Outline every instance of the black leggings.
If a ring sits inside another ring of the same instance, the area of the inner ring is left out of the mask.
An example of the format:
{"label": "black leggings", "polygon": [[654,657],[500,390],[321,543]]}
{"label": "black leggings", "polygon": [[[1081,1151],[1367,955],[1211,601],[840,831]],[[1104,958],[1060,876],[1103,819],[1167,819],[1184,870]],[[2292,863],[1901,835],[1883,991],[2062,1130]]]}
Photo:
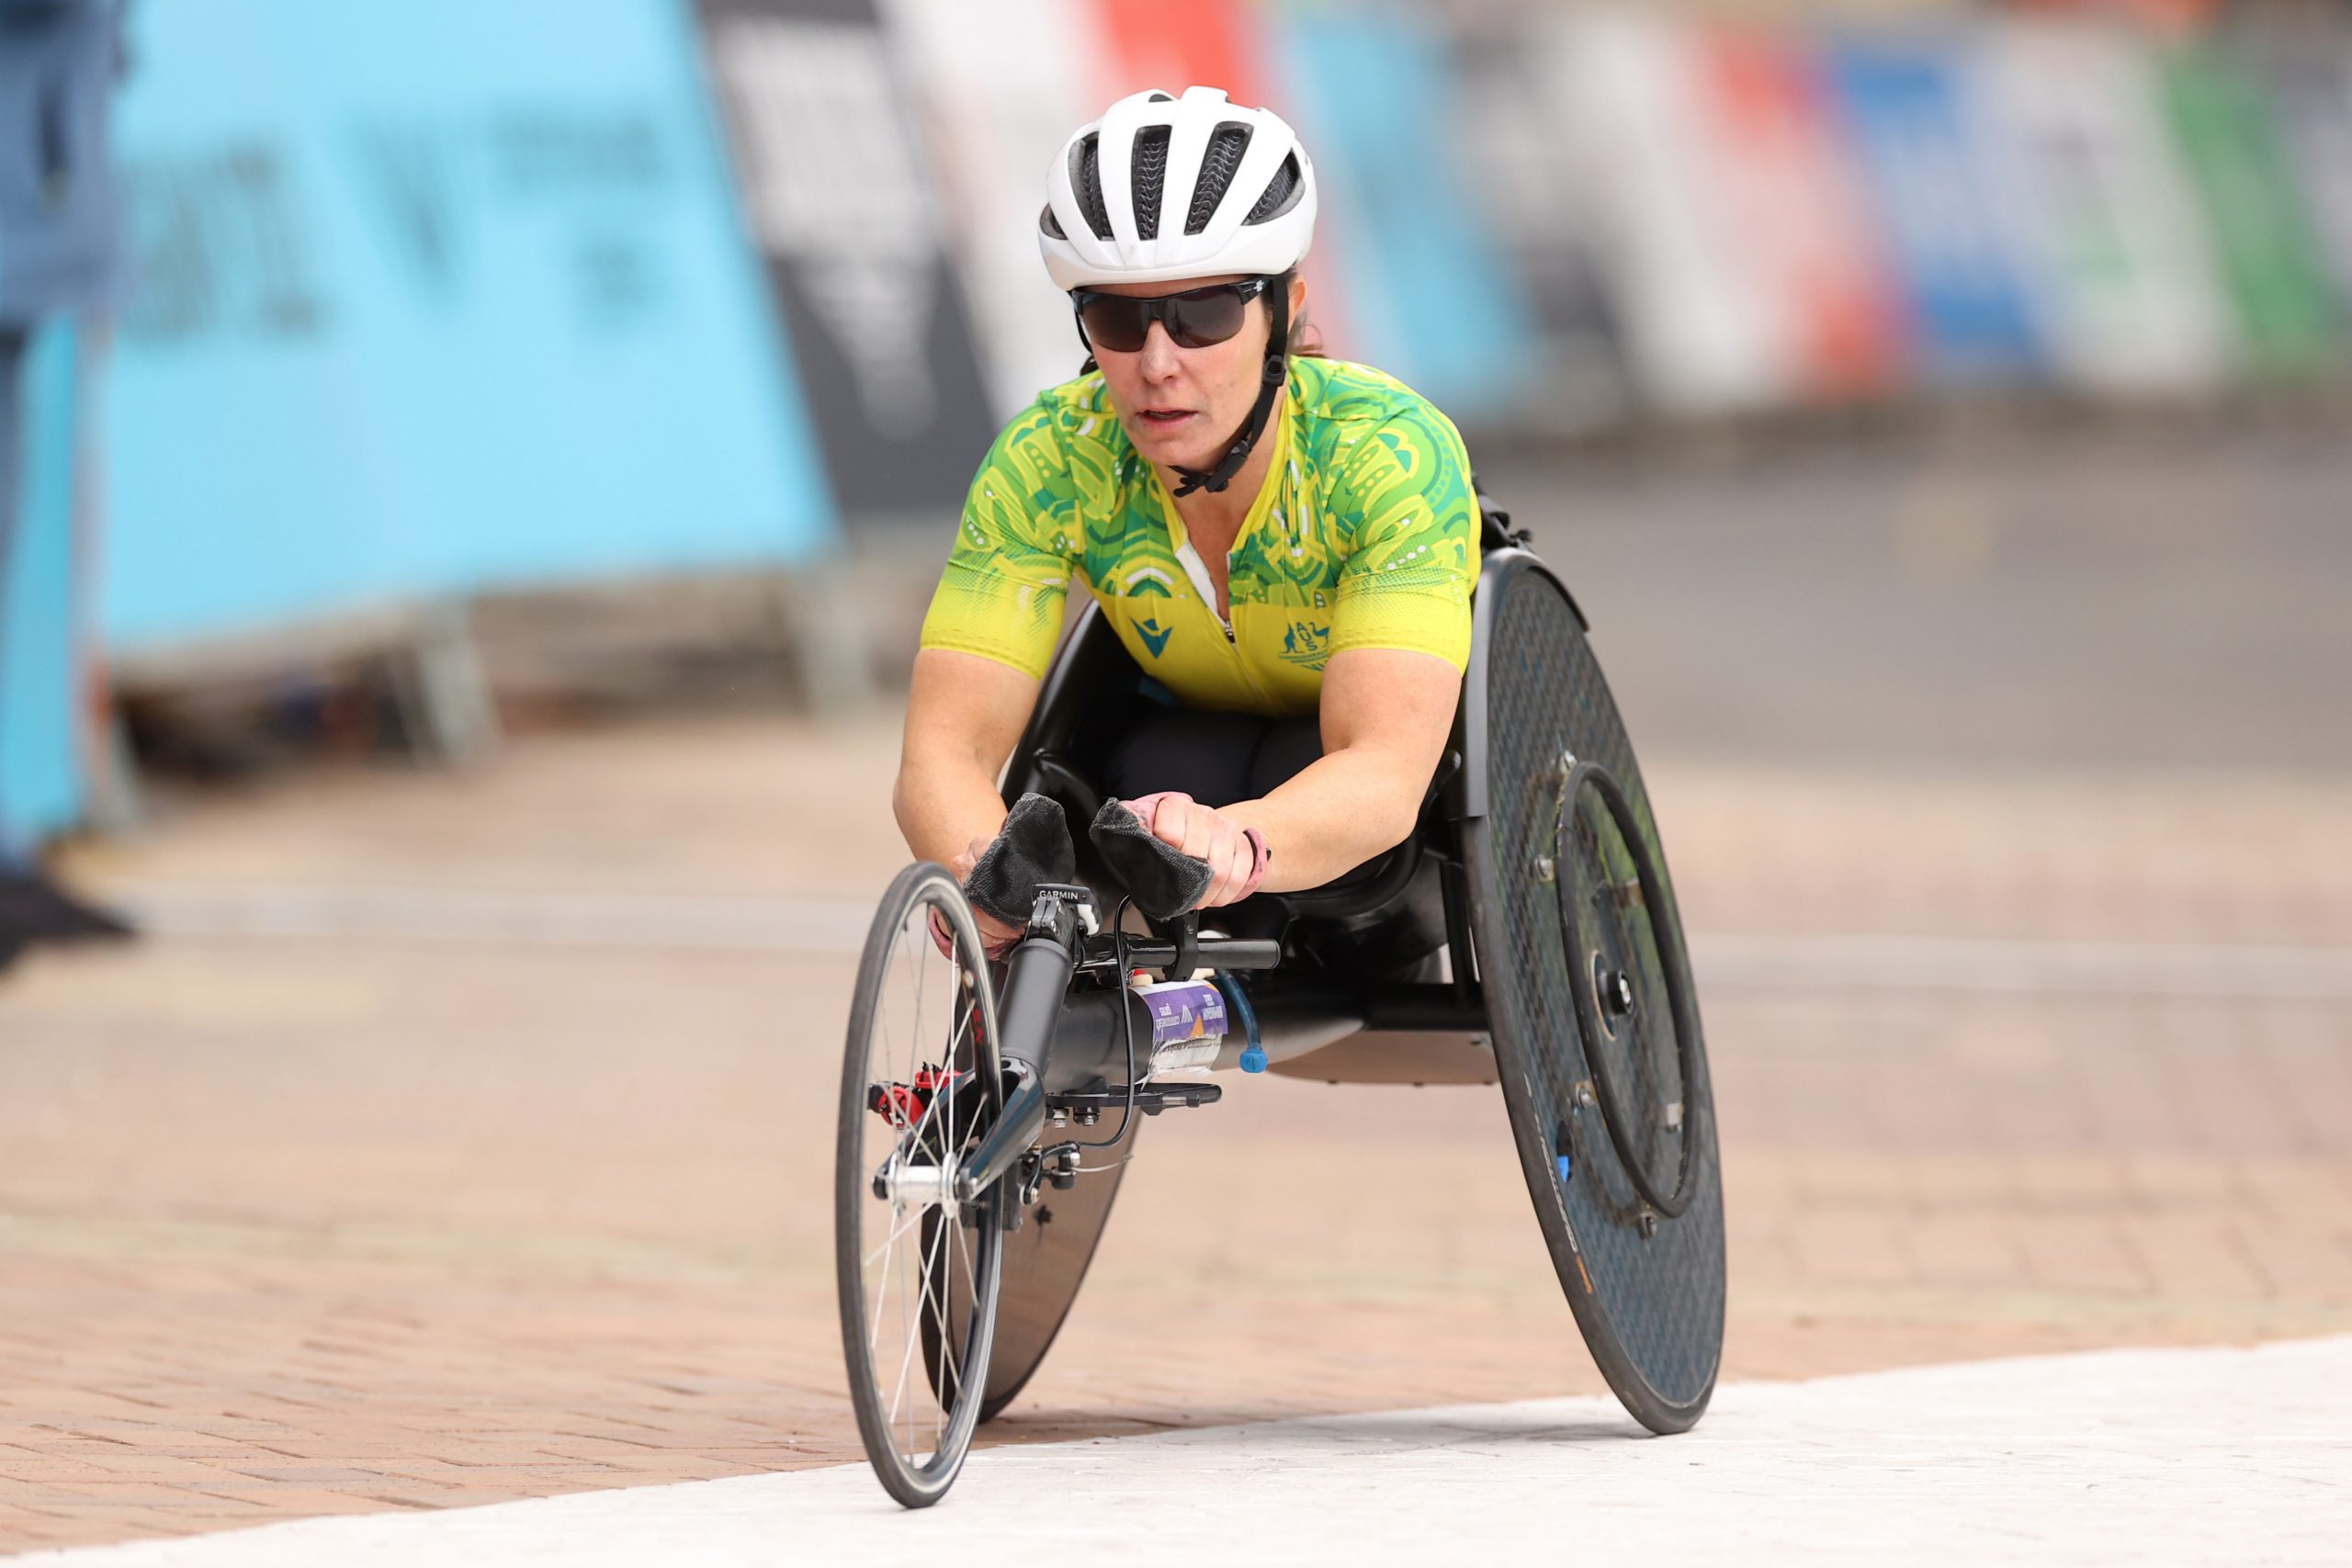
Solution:
{"label": "black leggings", "polygon": [[1160,791],[1179,791],[1213,808],[1262,796],[1321,758],[1318,720],[1313,716],[1274,720],[1251,715],[1168,708],[1152,711],[1113,748],[1104,764],[1105,794],[1127,800]]}

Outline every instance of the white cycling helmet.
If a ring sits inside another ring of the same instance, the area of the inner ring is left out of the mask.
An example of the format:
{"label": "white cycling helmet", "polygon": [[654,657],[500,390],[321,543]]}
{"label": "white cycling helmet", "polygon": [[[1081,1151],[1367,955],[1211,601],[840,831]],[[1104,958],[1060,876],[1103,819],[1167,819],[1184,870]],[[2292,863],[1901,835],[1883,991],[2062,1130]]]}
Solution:
{"label": "white cycling helmet", "polygon": [[1270,110],[1236,106],[1217,88],[1194,85],[1178,98],[1156,90],[1124,97],[1070,138],[1050,171],[1048,203],[1040,218],[1039,243],[1050,277],[1062,291],[1099,284],[1170,281],[1224,274],[1278,276],[1295,266],[1307,252],[1317,208],[1313,165],[1289,125]]}

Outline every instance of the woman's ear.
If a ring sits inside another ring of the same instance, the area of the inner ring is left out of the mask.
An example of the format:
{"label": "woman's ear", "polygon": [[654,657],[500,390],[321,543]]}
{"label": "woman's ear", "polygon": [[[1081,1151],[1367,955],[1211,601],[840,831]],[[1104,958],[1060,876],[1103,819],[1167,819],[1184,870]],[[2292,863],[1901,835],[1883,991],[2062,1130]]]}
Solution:
{"label": "woman's ear", "polygon": [[1308,313],[1309,290],[1304,277],[1294,269],[1288,278],[1286,292],[1289,307],[1289,354],[1321,358],[1326,352],[1321,333],[1315,327]]}

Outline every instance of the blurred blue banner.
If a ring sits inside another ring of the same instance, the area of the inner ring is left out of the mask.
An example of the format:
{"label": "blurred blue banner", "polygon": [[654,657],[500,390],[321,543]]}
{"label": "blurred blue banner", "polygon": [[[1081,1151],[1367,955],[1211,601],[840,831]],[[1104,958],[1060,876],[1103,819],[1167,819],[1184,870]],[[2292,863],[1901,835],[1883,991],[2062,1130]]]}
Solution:
{"label": "blurred blue banner", "polygon": [[112,386],[107,635],[117,646],[202,635],[396,598],[603,574],[796,560],[829,547],[835,518],[786,353],[739,217],[684,0],[211,0],[139,6],[119,130],[129,188],[131,288]]}
{"label": "blurred blue banner", "polygon": [[2044,358],[2030,309],[1982,169],[1983,153],[1964,116],[1954,52],[1930,39],[1849,41],[1834,44],[1826,51],[1826,75],[1837,107],[1853,137],[1929,375],[1951,381],[2017,378],[2041,367]]}

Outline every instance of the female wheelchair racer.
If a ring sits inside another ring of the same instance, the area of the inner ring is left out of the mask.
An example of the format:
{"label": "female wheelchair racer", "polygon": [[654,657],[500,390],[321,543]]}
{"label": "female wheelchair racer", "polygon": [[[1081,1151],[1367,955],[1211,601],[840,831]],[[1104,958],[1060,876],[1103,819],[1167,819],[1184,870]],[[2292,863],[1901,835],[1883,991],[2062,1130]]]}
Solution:
{"label": "female wheelchair racer", "polygon": [[[1081,1282],[1144,1114],[1214,1102],[1221,1088],[1182,1067],[1274,1068],[1340,1081],[1498,1082],[1557,1273],[1597,1359],[1628,1410],[1660,1432],[1695,1422],[1713,1384],[1724,1307],[1720,1189],[1702,1037],[1663,857],[1632,754],[1567,593],[1476,495],[1458,434],[1429,404],[1376,370],[1299,355],[1290,341],[1317,203],[1312,163],[1279,118],[1201,88],[1127,97],[1072,138],[1055,165],[1039,239],[1055,282],[1071,294],[1091,372],[1046,392],[1005,430],[976,479],[918,657],[895,807],[916,855],[876,913],[851,1019],[837,1161],[837,1263],[849,1377],[865,1449],[887,1489],[910,1506],[944,1495],[979,1423],[1007,1404],[1043,1358]],[[1094,600],[1056,652],[1069,577],[1083,573]]]}

